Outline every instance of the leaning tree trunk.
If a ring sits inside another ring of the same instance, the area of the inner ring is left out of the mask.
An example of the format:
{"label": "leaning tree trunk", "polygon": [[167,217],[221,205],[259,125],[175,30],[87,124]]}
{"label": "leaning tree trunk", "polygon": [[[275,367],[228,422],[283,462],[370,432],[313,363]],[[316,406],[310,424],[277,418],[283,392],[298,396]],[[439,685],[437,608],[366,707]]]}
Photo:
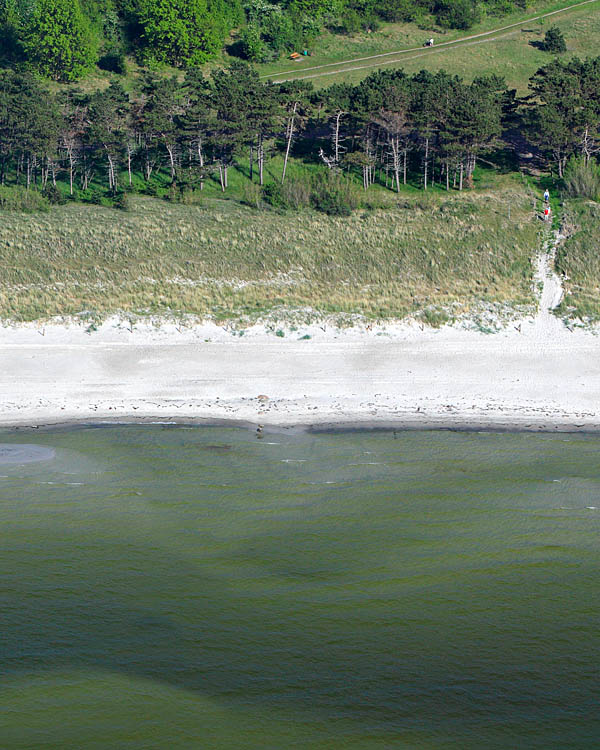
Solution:
{"label": "leaning tree trunk", "polygon": [[400,146],[399,139],[396,135],[390,139],[390,144],[392,152],[392,164],[397,192],[400,193],[400,181],[399,177],[400,169]]}
{"label": "leaning tree trunk", "polygon": [[197,151],[199,164],[201,171],[200,190],[203,190],[204,184],[204,180],[202,176],[202,172],[204,165],[204,155],[202,147],[202,140],[201,136],[198,136],[197,143]]}
{"label": "leaning tree trunk", "polygon": [[171,179],[174,180],[176,175],[176,170],[174,154],[174,148],[172,144],[165,143],[166,148],[169,156],[170,169]]}
{"label": "leaning tree trunk", "polygon": [[298,103],[296,101],[293,108],[291,117],[290,117],[287,129],[287,138],[286,151],[285,155],[282,175],[281,182],[283,184],[285,180],[286,173],[290,150],[293,137],[294,129],[294,124],[297,107]]}
{"label": "leaning tree trunk", "polygon": [[131,169],[132,151],[131,146],[128,142],[127,147],[127,158],[128,176],[129,186],[133,185],[132,184],[132,167]]}
{"label": "leaning tree trunk", "polygon": [[338,112],[336,116],[334,134],[334,147],[335,161],[336,167],[339,163],[340,157],[340,122],[343,112]]}
{"label": "leaning tree trunk", "polygon": [[264,183],[264,147],[263,134],[260,132],[258,142],[258,151],[257,156],[259,171],[259,184],[262,186]]}

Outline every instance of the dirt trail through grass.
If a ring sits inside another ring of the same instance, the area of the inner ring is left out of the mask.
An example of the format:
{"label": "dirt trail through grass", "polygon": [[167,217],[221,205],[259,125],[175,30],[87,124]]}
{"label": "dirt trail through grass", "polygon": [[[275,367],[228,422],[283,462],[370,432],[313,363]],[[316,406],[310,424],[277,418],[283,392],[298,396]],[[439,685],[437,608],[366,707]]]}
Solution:
{"label": "dirt trail through grass", "polygon": [[552,313],[561,303],[564,293],[561,279],[554,269],[556,252],[557,247],[565,238],[557,229],[547,240],[537,258],[535,279],[541,286],[539,297],[538,311],[535,320],[535,326],[538,333],[544,336],[550,336],[559,329],[565,328],[563,322]]}
{"label": "dirt trail through grass", "polygon": [[[440,43],[432,48],[414,47],[363,57],[359,57],[344,61],[308,67],[300,70],[289,70],[279,73],[262,75],[261,78],[271,78],[276,82],[281,82],[287,80],[304,80],[370,68],[425,56],[441,52],[450,48],[461,47],[476,43],[492,42],[507,35],[497,36],[502,32],[549,17],[585,6],[589,4],[598,2],[600,0],[583,0],[583,1],[552,11],[535,16],[507,25],[483,32]],[[411,52],[420,52],[419,55],[384,61],[383,58],[401,55],[403,56]],[[379,60],[362,66],[356,66],[354,63],[372,61]],[[307,72],[317,70],[321,72],[302,75]],[[325,68],[335,68],[332,70],[322,70]],[[346,68],[347,64],[354,66]]]}

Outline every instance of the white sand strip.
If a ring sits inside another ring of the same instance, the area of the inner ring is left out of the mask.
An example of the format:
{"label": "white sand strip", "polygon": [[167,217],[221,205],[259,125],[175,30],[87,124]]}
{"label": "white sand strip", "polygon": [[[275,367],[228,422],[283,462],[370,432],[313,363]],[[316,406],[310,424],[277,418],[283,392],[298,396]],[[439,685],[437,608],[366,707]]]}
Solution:
{"label": "white sand strip", "polygon": [[522,322],[521,329],[490,335],[448,328],[437,331],[401,325],[371,332],[355,329],[345,332],[311,329],[311,340],[299,340],[303,330],[281,337],[255,329],[241,338],[214,326],[204,326],[177,333],[173,327],[136,329],[132,332],[107,325],[89,335],[81,328],[46,326],[43,337],[34,327],[0,329],[0,425],[10,425],[136,417],[164,419],[234,419],[266,424],[297,424],[378,422],[430,426],[489,426],[551,429],[557,425],[582,429],[600,427],[600,337],[580,331],[571,332],[549,314],[542,320]]}

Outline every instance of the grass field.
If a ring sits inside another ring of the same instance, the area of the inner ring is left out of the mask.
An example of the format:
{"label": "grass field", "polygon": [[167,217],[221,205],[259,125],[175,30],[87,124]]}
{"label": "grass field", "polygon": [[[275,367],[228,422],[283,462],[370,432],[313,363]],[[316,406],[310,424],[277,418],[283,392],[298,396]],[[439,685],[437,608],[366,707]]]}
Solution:
{"label": "grass field", "polygon": [[600,321],[600,204],[589,201],[570,200],[566,202],[563,212],[563,228],[570,236],[558,247],[556,265],[558,272],[565,275],[565,297],[557,313],[571,319],[578,318],[585,323],[594,323]]}
{"label": "grass field", "polygon": [[[437,70],[443,68],[471,80],[475,75],[494,73],[505,76],[508,85],[526,93],[528,78],[552,57],[529,43],[540,41],[549,25],[558,25],[565,35],[568,47],[566,55],[597,56],[600,49],[600,0],[592,0],[589,4],[528,24],[520,23],[535,16],[565,8],[574,3],[562,0],[558,2],[534,2],[524,11],[503,16],[489,16],[467,31],[462,30],[424,29],[413,23],[383,23],[377,32],[347,35],[324,32],[311,48],[312,55],[295,63],[285,56],[275,62],[256,66],[261,76],[277,80],[307,77],[317,89],[338,82],[356,83],[379,67],[402,67],[408,72],[416,72],[422,69]],[[96,69],[96,73],[77,83],[75,87],[88,91],[107,86],[113,75]],[[130,57],[127,75],[120,79],[127,91],[134,91],[144,70]],[[234,59],[224,52],[221,57],[206,64],[206,73],[230,63]],[[184,77],[181,70],[162,65],[156,72],[162,75]],[[489,32],[494,32],[481,38],[458,42],[456,46],[443,47],[438,45]],[[432,49],[421,48],[422,42],[433,34],[437,45]],[[379,59],[351,61],[373,55],[387,55]],[[65,86],[50,82],[48,86],[57,91]],[[516,23],[520,25],[505,31],[493,31]],[[389,53],[414,48],[412,52]]]}
{"label": "grass field", "polygon": [[213,317],[220,320],[244,317],[252,320],[265,315],[310,308],[320,314],[360,314],[373,319],[398,318],[419,312],[429,323],[443,322],[442,307],[457,314],[486,303],[531,305],[531,256],[539,245],[539,227],[532,215],[530,194],[518,179],[505,177],[503,187],[491,193],[405,195],[388,210],[358,211],[348,218],[335,218],[309,212],[288,214],[245,207],[231,201],[208,199],[203,206],[186,206],[148,198],[135,198],[129,214],[108,208],[68,204],[45,214],[26,215],[4,212],[0,229],[0,318],[14,320],[48,319],[54,316],[74,316],[93,321],[111,314]]}
{"label": "grass field", "polygon": [[[493,73],[505,76],[509,88],[514,86],[521,94],[526,92],[528,79],[540,66],[550,61],[552,56],[536,48],[531,42],[540,41],[549,25],[558,25],[564,33],[568,48],[566,55],[598,56],[600,47],[600,0],[547,18],[487,36],[462,42],[456,46],[437,47],[344,64],[340,62],[418,46],[431,34],[411,24],[386,24],[376,33],[351,36],[325,34],[318,41],[311,57],[296,63],[286,60],[259,67],[261,74],[276,80],[307,77],[318,88],[337,82],[356,83],[379,67],[401,67],[410,73],[421,69],[436,70],[443,68],[471,80],[476,75]],[[489,17],[468,31],[432,32],[438,44],[478,34],[519,22],[542,13],[565,7],[568,3],[539,3],[530,7],[526,12],[502,17]],[[339,63],[328,68],[306,69],[330,63]]]}

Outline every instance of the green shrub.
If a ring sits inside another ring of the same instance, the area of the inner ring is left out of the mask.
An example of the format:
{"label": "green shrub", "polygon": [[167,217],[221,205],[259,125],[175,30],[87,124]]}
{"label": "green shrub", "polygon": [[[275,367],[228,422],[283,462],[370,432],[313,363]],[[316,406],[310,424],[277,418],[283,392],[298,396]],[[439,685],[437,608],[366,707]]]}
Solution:
{"label": "green shrub", "polygon": [[252,182],[245,182],[243,186],[243,197],[242,202],[251,207],[257,209],[261,207],[262,201],[262,189],[260,185]]}
{"label": "green shrub", "polygon": [[202,193],[198,190],[188,188],[182,190],[180,198],[180,202],[185,205],[201,205],[203,201]]}
{"label": "green shrub", "polygon": [[122,191],[117,193],[114,199],[114,207],[120,210],[127,211],[130,209],[129,197],[126,192]]}
{"label": "green shrub", "polygon": [[42,193],[44,197],[48,200],[49,204],[54,205],[63,205],[67,202],[65,198],[62,193],[56,185],[47,184]]}
{"label": "green shrub", "polygon": [[309,207],[311,203],[311,182],[308,177],[300,176],[292,180],[289,180],[281,186],[281,195],[283,200],[287,206],[293,209],[298,210]]}
{"label": "green shrub", "polygon": [[313,178],[311,196],[311,204],[318,211],[335,216],[348,216],[360,205],[361,199],[360,192],[355,184],[348,178],[329,169],[326,173],[320,173]]}
{"label": "green shrub", "polygon": [[266,202],[275,208],[284,209],[284,210],[290,208],[283,186],[278,181],[265,186],[263,190],[263,196]]}
{"label": "green shrub", "polygon": [[442,27],[460,29],[468,29],[481,19],[481,13],[478,5],[472,0],[439,0],[435,5],[435,15],[437,21]]}
{"label": "green shrub", "polygon": [[34,189],[27,190],[23,187],[18,186],[14,187],[0,186],[0,209],[18,211],[24,212],[47,211],[49,206],[48,199],[41,193]]}
{"label": "green shrub", "polygon": [[541,46],[544,51],[546,51],[558,54],[566,52],[567,48],[565,39],[560,29],[556,26],[552,26],[547,30]]}
{"label": "green shrub", "polygon": [[570,197],[583,198],[596,200],[600,194],[600,167],[594,159],[590,160],[586,165],[584,157],[571,157],[568,162],[565,168],[563,178],[566,191]]}
{"label": "green shrub", "polygon": [[252,62],[264,63],[273,58],[273,54],[261,37],[260,31],[254,24],[250,24],[239,33],[239,48],[242,57]]}
{"label": "green shrub", "polygon": [[427,308],[421,312],[419,316],[422,321],[427,325],[433,328],[439,328],[449,322],[449,316],[445,311],[433,308]]}
{"label": "green shrub", "polygon": [[121,51],[114,51],[103,55],[98,61],[97,65],[102,70],[119,74],[124,74],[127,72],[127,68],[125,56]]}

